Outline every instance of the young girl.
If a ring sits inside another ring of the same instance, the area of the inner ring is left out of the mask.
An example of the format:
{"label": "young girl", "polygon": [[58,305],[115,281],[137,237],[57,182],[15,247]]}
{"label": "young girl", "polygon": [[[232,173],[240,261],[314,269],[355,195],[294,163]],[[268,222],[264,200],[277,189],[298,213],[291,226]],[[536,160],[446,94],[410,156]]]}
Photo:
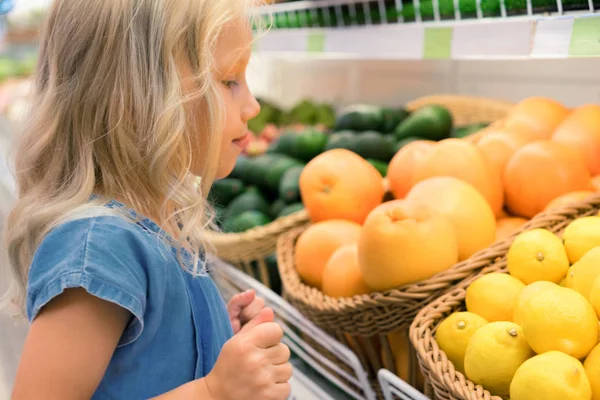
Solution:
{"label": "young girl", "polygon": [[182,399],[285,399],[290,393],[289,349],[280,342],[282,331],[273,321],[273,313],[250,291],[234,298],[227,309],[207,271],[205,229],[210,228],[212,214],[205,198],[213,180],[228,175],[248,138],[247,122],[260,111],[246,84],[245,73],[251,50],[252,31],[247,6],[243,0],[53,0],[42,36],[34,104],[15,156],[19,198],[7,221],[5,239],[14,280],[6,299],[20,307],[31,322],[14,388],[13,399]]}

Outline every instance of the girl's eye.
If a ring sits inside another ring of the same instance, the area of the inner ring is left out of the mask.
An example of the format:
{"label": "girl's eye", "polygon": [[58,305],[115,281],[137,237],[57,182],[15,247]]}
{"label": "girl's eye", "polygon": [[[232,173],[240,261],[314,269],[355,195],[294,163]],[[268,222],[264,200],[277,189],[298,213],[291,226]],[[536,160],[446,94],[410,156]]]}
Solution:
{"label": "girl's eye", "polygon": [[227,88],[231,89],[238,86],[240,84],[237,81],[233,80],[226,80],[222,82]]}

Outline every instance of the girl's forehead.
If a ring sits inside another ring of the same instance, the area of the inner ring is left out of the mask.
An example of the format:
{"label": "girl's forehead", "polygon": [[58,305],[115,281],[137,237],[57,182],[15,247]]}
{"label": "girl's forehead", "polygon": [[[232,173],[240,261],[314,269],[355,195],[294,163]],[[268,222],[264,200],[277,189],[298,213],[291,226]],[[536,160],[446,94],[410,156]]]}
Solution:
{"label": "girl's forehead", "polygon": [[252,42],[252,33],[250,25],[240,19],[229,23],[224,27],[216,43],[215,59],[217,70],[222,73],[226,73],[230,70],[239,66],[245,66],[248,62],[251,54]]}

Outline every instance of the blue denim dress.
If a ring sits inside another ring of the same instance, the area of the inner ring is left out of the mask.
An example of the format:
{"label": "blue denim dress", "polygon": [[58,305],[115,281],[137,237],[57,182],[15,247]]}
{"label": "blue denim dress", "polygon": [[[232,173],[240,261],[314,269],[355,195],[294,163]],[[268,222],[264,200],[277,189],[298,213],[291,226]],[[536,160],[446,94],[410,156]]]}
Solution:
{"label": "blue denim dress", "polygon": [[71,221],[58,226],[49,233],[36,251],[29,273],[26,308],[29,320],[33,321],[43,306],[68,288],[83,288],[92,295],[123,307],[131,313],[132,317],[121,338],[102,381],[92,399],[145,399],[162,394],[193,380],[203,377],[210,372],[224,344],[233,334],[225,303],[210,276],[193,276],[185,271],[177,261],[176,249],[159,236],[161,230],[153,221],[136,215],[134,211],[113,200],[107,206],[120,211],[124,216],[105,215]]}

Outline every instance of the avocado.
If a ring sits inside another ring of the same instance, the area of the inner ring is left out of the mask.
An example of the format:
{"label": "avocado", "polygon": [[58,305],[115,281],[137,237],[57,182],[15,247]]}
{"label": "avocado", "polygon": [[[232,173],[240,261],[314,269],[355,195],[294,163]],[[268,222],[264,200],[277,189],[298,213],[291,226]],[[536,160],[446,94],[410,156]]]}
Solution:
{"label": "avocado", "polygon": [[213,205],[217,205],[225,207],[236,197],[241,194],[244,190],[244,183],[240,179],[232,178],[224,178],[226,179],[217,180],[214,182],[208,195],[209,199]]}
{"label": "avocado", "polygon": [[396,153],[405,146],[410,143],[416,141],[423,140],[427,140],[419,137],[407,137],[396,142],[394,146],[394,154]]}
{"label": "avocado", "polygon": [[292,156],[303,161],[307,162],[323,152],[327,143],[328,135],[323,132],[315,130],[308,130],[297,134],[295,145],[291,155]]}
{"label": "avocado", "polygon": [[381,175],[383,177],[387,176],[388,166],[386,163],[378,160],[371,159],[367,159],[367,160],[370,164],[376,168]]}
{"label": "avocado", "polygon": [[395,136],[398,141],[412,136],[418,136],[428,140],[439,141],[449,137],[452,129],[453,119],[449,111],[444,107],[436,105],[430,105],[419,108],[415,111],[402,122],[395,130]]}
{"label": "avocado", "polygon": [[299,184],[300,176],[305,166],[295,166],[287,170],[283,176],[279,184],[279,197],[283,200],[288,204],[300,201],[301,198]]}
{"label": "avocado", "polygon": [[278,153],[285,154],[303,161],[307,162],[324,151],[327,142],[328,136],[326,133],[312,129],[308,129],[302,132],[298,132],[288,131],[283,133],[278,140],[277,151]]}
{"label": "avocado", "polygon": [[271,204],[270,209],[269,215],[274,219],[277,218],[280,213],[287,205],[287,203],[282,199],[277,199]]}
{"label": "avocado", "polygon": [[244,155],[240,155],[237,159],[234,168],[230,174],[228,178],[234,178],[239,179],[247,183],[248,166],[250,162],[248,157]]}
{"label": "avocado", "polygon": [[361,134],[357,135],[356,141],[357,153],[366,159],[370,158],[385,162],[389,162],[394,154],[394,146],[395,142],[393,137],[381,134],[381,133],[373,131],[368,131]]}
{"label": "avocado", "polygon": [[410,114],[408,111],[402,108],[398,109],[386,108],[382,108],[383,122],[381,129],[381,132],[386,134],[393,133],[400,123],[402,123]]}
{"label": "avocado", "polygon": [[262,212],[254,210],[245,211],[224,223],[224,230],[227,232],[237,233],[244,232],[259,226],[263,226],[268,224],[268,223],[272,222],[270,218]]}
{"label": "avocado", "polygon": [[258,211],[266,215],[269,213],[269,204],[257,188],[251,187],[245,192],[233,199],[227,207],[224,214],[224,218],[227,222],[246,211]]}
{"label": "avocado", "polygon": [[269,170],[269,167],[272,166],[279,155],[272,153],[267,153],[250,158],[247,166],[247,168],[245,183],[263,187],[265,186],[266,175]]}
{"label": "avocado", "polygon": [[357,104],[344,108],[338,117],[334,126],[334,131],[351,130],[359,132],[369,131],[373,130],[377,131],[382,128],[384,119],[381,107],[373,105],[361,104]]}
{"label": "avocado", "polygon": [[291,157],[281,154],[275,154],[272,163],[266,167],[265,176],[263,184],[265,188],[274,193],[277,193],[279,189],[280,183],[285,173],[292,168],[297,167],[303,168],[304,164],[303,163]]}
{"label": "avocado", "polygon": [[279,214],[278,217],[282,217],[287,216],[304,209],[305,208],[303,204],[304,203],[298,202],[286,206]]}
{"label": "avocado", "polygon": [[476,124],[471,124],[459,127],[456,127],[452,130],[451,137],[456,138],[462,138],[466,137],[483,129],[490,125],[488,123],[474,123]]}
{"label": "avocado", "polygon": [[326,151],[331,150],[337,148],[341,148],[346,149],[357,153],[357,134],[352,131],[346,130],[333,133],[328,137],[328,141],[324,150]]}

